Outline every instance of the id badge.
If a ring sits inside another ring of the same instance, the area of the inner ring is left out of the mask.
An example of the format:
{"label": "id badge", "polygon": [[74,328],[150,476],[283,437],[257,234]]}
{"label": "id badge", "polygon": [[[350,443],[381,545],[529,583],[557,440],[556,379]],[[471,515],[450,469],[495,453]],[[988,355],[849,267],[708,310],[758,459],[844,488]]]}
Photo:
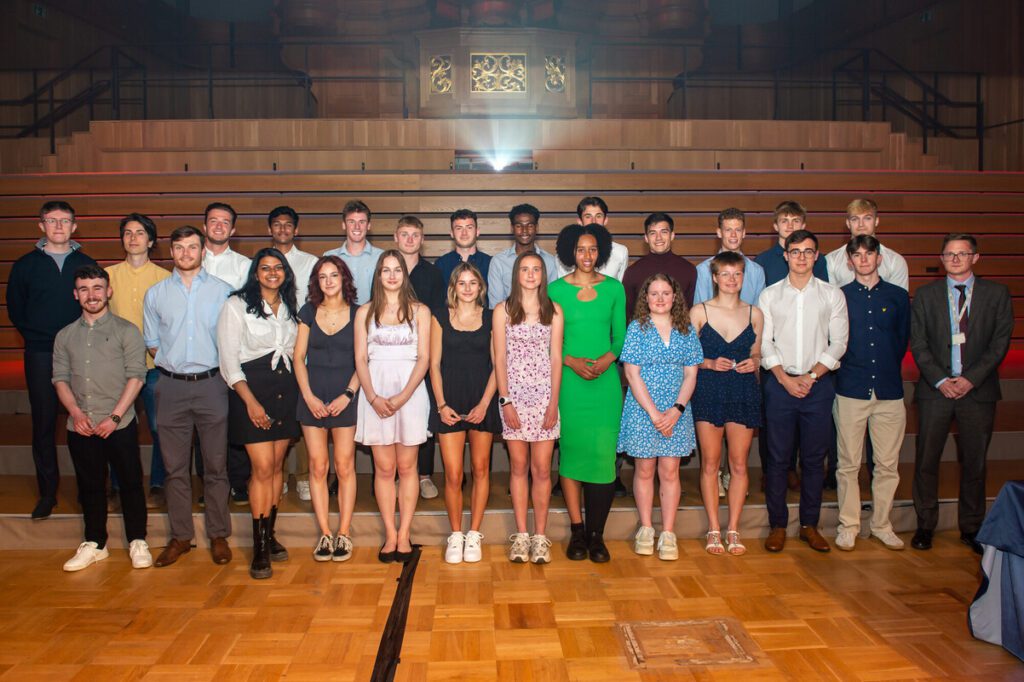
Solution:
{"label": "id badge", "polygon": [[953,345],[961,345],[965,344],[966,340],[966,335],[963,333],[954,333],[951,340]]}

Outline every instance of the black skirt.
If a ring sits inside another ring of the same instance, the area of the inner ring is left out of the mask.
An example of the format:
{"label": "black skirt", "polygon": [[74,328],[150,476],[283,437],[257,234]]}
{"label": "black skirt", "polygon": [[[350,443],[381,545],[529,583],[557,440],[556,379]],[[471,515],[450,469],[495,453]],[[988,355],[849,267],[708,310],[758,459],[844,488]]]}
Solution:
{"label": "black skirt", "polygon": [[284,359],[280,360],[276,369],[271,369],[272,354],[241,364],[249,389],[264,408],[272,422],[270,430],[259,429],[250,420],[245,403],[234,390],[229,391],[229,442],[239,445],[295,438],[300,436],[300,428],[296,418],[296,407],[298,399],[298,389],[294,374],[285,366]]}

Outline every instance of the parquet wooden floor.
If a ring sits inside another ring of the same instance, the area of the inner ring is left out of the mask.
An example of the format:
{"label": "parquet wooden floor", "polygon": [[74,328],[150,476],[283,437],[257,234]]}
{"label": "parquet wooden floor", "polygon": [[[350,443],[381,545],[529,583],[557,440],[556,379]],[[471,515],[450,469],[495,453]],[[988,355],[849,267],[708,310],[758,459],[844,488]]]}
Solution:
{"label": "parquet wooden floor", "polygon": [[[966,628],[966,609],[978,585],[978,559],[950,532],[944,532],[931,552],[889,552],[876,543],[862,542],[854,553],[817,554],[792,539],[782,555],[768,555],[753,541],[746,557],[711,557],[696,540],[681,540],[678,562],[634,556],[626,542],[611,542],[611,563],[568,562],[557,546],[549,566],[509,564],[500,545],[486,545],[481,564],[444,565],[439,547],[425,548],[415,579],[397,680],[637,681],[692,680],[894,680],[899,679],[1024,680],[1024,665],[1000,648],[971,639]],[[170,568],[133,571],[123,550],[112,551],[110,559],[74,575],[60,571],[69,551],[7,551],[0,555],[0,680],[368,680],[401,567],[376,563],[375,551],[360,547],[346,564],[316,564],[304,548],[294,547],[292,561],[276,565],[272,580],[255,582],[247,576],[247,553],[238,551],[232,564],[215,567],[202,547]],[[680,666],[645,670],[631,669],[619,638],[617,623],[734,618],[753,661],[745,664]]]}

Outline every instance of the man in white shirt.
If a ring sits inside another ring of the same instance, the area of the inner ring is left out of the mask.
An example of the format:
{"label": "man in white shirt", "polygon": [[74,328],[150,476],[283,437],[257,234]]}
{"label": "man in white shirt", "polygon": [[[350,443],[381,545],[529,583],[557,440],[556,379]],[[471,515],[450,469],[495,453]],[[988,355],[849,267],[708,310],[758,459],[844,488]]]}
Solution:
{"label": "man in white shirt", "polygon": [[[278,249],[285,257],[294,274],[296,287],[297,309],[301,309],[306,301],[310,276],[318,258],[312,254],[303,251],[295,246],[294,240],[298,233],[299,216],[295,210],[288,206],[280,206],[273,209],[268,216],[268,229],[273,247]],[[296,487],[299,498],[304,501],[310,501],[308,455],[303,439],[294,442]],[[283,494],[287,492],[287,474],[283,487]]]}
{"label": "man in white shirt", "polygon": [[[230,238],[235,234],[236,211],[228,204],[220,202],[213,202],[206,207],[204,218],[203,231],[206,239],[202,263],[202,267],[204,271],[224,281],[234,290],[240,289],[247,281],[251,260],[243,255],[232,250],[229,245]],[[244,449],[234,444],[229,444],[227,465],[230,484],[230,495],[233,502],[243,506],[248,504],[248,481],[251,475],[251,463]]]}
{"label": "man in white shirt", "polygon": [[206,240],[202,266],[205,271],[225,281],[234,289],[242,288],[247,278],[250,266],[250,259],[230,248],[229,242],[235,232],[236,212],[230,205],[220,202],[215,202],[208,205],[205,211],[203,229]]}
{"label": "man in white shirt", "polygon": [[800,538],[816,551],[829,552],[830,546],[818,531],[824,476],[824,462],[834,436],[831,413],[836,391],[831,371],[837,368],[847,346],[849,327],[845,297],[838,288],[814,277],[813,266],[819,255],[817,237],[808,230],[795,230],[784,242],[784,256],[788,264],[789,275],[763,291],[758,304],[763,313],[762,366],[765,371],[764,394],[766,419],[770,427],[767,433],[768,457],[765,488],[770,530],[766,545],[767,551],[778,552],[784,548],[789,515],[786,503],[787,471],[794,449],[799,445],[803,470],[800,495]]}
{"label": "man in white shirt", "polygon": [[[583,197],[577,207],[577,223],[581,225],[596,223],[607,228],[609,218],[607,204],[602,198],[594,196]],[[621,282],[629,263],[629,255],[627,247],[620,243],[613,241],[611,253],[607,262],[597,269],[601,274],[612,277]],[[559,260],[558,265],[558,276],[563,277],[570,272]]]}
{"label": "man in white shirt", "polygon": [[[846,223],[852,238],[861,235],[875,236],[879,221],[877,204],[870,199],[856,198],[847,207]],[[878,269],[878,275],[885,281],[909,291],[909,279],[907,261],[898,253],[881,245],[881,263]],[[826,260],[829,282],[838,287],[848,284],[856,278],[846,252],[846,244],[827,254]]]}
{"label": "man in white shirt", "polygon": [[373,273],[383,250],[375,247],[368,241],[368,233],[371,228],[372,214],[367,205],[358,199],[346,203],[343,209],[343,220],[345,227],[345,240],[340,247],[327,251],[323,255],[334,255],[340,257],[348,267],[352,274],[356,288],[356,304],[361,305],[369,301],[371,296]]}

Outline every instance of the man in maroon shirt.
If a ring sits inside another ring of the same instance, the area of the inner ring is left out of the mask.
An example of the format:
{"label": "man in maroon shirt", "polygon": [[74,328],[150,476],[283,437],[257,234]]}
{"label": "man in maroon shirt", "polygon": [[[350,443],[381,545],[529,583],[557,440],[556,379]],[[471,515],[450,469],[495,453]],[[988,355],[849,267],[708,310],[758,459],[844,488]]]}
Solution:
{"label": "man in maroon shirt", "polygon": [[626,294],[627,318],[632,319],[638,293],[644,281],[650,276],[657,273],[663,273],[675,279],[684,293],[688,307],[692,307],[697,276],[696,267],[685,258],[672,252],[672,244],[675,235],[673,218],[664,213],[651,213],[644,222],[644,239],[651,253],[640,258],[628,267],[623,278],[623,284]]}

